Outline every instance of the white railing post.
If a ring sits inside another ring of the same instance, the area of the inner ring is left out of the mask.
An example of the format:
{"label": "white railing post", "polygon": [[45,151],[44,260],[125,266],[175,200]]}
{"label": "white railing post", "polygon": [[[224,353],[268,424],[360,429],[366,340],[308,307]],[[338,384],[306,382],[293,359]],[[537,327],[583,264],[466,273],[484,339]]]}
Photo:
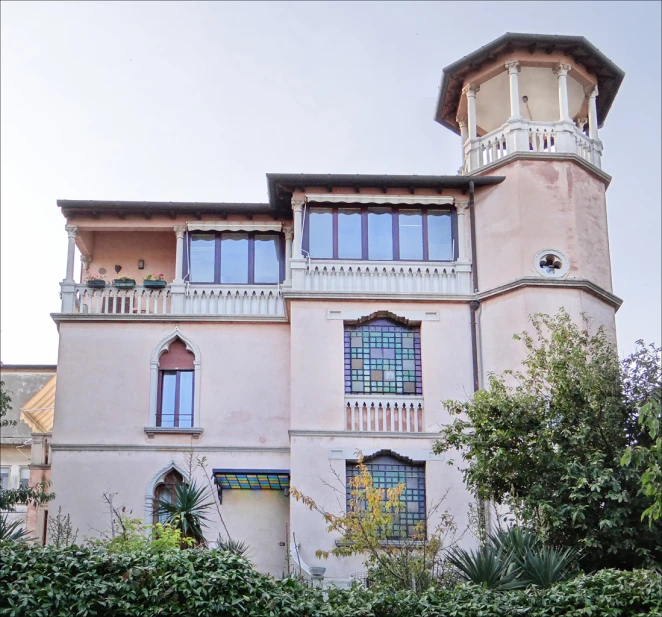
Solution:
{"label": "white railing post", "polygon": [[[185,285],[183,278],[184,234],[185,236],[186,226],[175,226],[174,231],[176,235],[176,253],[175,276],[170,288],[171,298],[171,314],[184,314],[184,307]],[[164,298],[163,311],[165,312],[166,307]]]}
{"label": "white railing post", "polygon": [[74,265],[77,227],[72,225],[64,226],[68,236],[68,246],[67,255],[66,274],[65,279],[60,283],[61,291],[61,300],[62,298],[61,309],[61,313],[73,313],[75,310],[75,296],[76,294],[74,276]]}

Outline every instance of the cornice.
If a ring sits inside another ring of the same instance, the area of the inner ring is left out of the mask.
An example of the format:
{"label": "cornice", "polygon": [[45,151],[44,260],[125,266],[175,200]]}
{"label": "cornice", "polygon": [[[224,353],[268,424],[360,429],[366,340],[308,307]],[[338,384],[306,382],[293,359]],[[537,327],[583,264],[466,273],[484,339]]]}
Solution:
{"label": "cornice", "polygon": [[289,430],[290,437],[324,437],[337,438],[341,437],[360,438],[377,438],[400,439],[409,439],[430,440],[439,438],[439,432],[378,432],[356,431],[317,430],[296,429]]}
{"label": "cornice", "polygon": [[96,443],[92,444],[88,443],[73,444],[61,443],[51,443],[51,450],[56,451],[83,452],[102,451],[116,452],[125,451],[155,451],[184,452],[190,450],[202,452],[255,453],[266,453],[289,454],[290,447],[264,447],[242,446],[217,446],[205,445],[207,446],[185,444],[181,445],[163,444],[165,445],[139,444],[102,444]]}

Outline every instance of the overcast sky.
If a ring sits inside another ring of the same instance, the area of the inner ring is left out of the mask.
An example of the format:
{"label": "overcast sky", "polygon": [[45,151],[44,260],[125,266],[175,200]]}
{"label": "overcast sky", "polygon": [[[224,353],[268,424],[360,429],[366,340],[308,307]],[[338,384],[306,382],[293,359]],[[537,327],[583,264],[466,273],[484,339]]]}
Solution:
{"label": "overcast sky", "polygon": [[660,343],[660,228],[661,4],[657,2],[406,2],[362,3],[70,2],[21,2],[1,3],[1,357],[4,363],[56,363],[58,335],[49,313],[60,311],[59,282],[65,275],[67,237],[57,198],[186,201],[266,201],[266,172],[425,174],[455,174],[460,166],[458,137],[432,121],[442,68],[506,32],[584,35],[627,73],[600,136],[604,143],[603,169],[614,177],[607,194],[614,290],[625,301],[617,316],[620,354],[630,352],[637,338]]}

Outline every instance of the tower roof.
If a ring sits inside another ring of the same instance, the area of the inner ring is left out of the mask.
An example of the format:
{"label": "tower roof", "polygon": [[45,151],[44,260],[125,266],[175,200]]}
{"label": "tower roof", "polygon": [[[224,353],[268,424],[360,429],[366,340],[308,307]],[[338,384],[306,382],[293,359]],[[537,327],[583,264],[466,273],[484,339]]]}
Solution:
{"label": "tower roof", "polygon": [[537,51],[543,51],[549,54],[558,51],[571,58],[595,76],[598,81],[599,96],[597,97],[598,115],[601,128],[624,77],[625,73],[586,39],[582,36],[506,33],[488,44],[444,68],[435,117],[436,121],[459,135],[460,130],[456,120],[456,116],[464,80],[468,74],[478,70],[487,63],[494,62],[501,56],[520,50],[532,54]]}

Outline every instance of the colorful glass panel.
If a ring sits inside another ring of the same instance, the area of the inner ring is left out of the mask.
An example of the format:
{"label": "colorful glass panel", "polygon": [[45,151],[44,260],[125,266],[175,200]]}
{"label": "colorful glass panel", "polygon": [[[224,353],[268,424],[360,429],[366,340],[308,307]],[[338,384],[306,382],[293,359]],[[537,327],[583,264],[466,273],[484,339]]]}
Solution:
{"label": "colorful glass panel", "polygon": [[[403,483],[405,487],[401,495],[401,501],[405,506],[395,515],[392,538],[411,537],[417,532],[416,526],[421,522],[425,523],[426,515],[425,466],[409,464],[389,456],[381,456],[373,462],[366,462],[365,465],[372,477],[374,487],[383,490],[385,499],[387,489],[396,488]],[[351,478],[361,474],[357,465],[348,463],[346,467],[346,507],[349,512],[350,506],[351,491],[350,482]]]}
{"label": "colorful glass panel", "polygon": [[349,393],[407,395],[422,395],[420,329],[411,327],[407,327],[385,319],[379,319],[360,325],[346,325],[344,335],[345,392]]}

